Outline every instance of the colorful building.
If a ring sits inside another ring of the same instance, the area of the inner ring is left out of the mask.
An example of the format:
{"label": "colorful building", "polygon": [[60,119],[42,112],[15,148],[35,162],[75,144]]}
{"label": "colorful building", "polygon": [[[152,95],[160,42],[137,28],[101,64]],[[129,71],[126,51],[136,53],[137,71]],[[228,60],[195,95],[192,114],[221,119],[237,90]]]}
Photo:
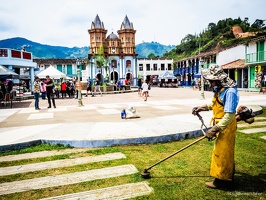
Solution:
{"label": "colorful building", "polygon": [[[136,50],[135,36],[136,30],[134,30],[133,23],[130,22],[126,15],[120,27],[116,34],[112,32],[108,35],[103,23],[97,15],[93,22],[91,23],[91,27],[88,31],[90,36],[90,51],[88,55],[88,64],[85,71],[82,72],[84,77],[93,79],[97,76],[101,80],[104,78],[109,77],[110,81],[116,82],[119,80],[124,81],[122,80],[128,79],[132,85],[136,85],[137,81]],[[99,65],[98,67],[96,57],[100,54],[100,48],[103,48],[104,52],[104,57],[107,61],[106,65],[103,70]]]}

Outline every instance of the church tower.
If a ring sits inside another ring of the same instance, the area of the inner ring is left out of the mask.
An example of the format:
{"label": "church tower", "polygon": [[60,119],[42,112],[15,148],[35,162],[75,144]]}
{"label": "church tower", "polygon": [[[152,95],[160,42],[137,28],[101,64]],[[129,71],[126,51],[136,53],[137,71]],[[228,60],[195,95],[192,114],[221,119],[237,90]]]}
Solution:
{"label": "church tower", "polygon": [[[110,81],[116,83],[118,80],[123,81],[126,79],[133,85],[137,85],[137,68],[136,59],[137,55],[136,52],[135,35],[136,31],[133,27],[133,23],[131,23],[126,15],[121,25],[120,30],[117,31],[118,35],[113,32],[106,37],[107,30],[105,30],[104,25],[101,21],[98,14],[95,19],[91,25],[91,29],[88,30],[90,37],[90,51],[88,55],[88,59],[90,64],[88,71],[88,77],[92,78],[97,77],[102,79],[104,77],[106,81]],[[100,69],[96,64],[95,56],[99,55],[99,49],[102,45],[104,49],[104,57],[107,61],[107,65],[105,70]]]}
{"label": "church tower", "polygon": [[103,21],[102,23],[101,21],[98,15],[98,13],[91,25],[91,29],[88,30],[90,37],[90,55],[97,54],[99,51],[100,46],[101,46],[105,47],[106,45],[106,41],[105,43],[107,30],[105,30],[104,25]]}
{"label": "church tower", "polygon": [[136,30],[134,30],[133,25],[134,24],[130,22],[127,16],[126,15],[123,22],[122,22],[120,30],[118,30],[119,37],[121,41],[121,46],[122,52],[126,55],[135,55],[136,50],[135,49],[135,36]]}

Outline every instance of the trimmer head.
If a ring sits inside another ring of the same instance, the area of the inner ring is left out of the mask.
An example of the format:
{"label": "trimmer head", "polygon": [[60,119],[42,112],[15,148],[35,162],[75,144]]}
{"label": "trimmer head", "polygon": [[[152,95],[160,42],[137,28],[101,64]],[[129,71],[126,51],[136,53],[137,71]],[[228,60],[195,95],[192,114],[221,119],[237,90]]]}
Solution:
{"label": "trimmer head", "polygon": [[147,169],[143,169],[145,170],[141,173],[142,178],[147,179],[151,178],[150,175],[150,171],[149,173]]}

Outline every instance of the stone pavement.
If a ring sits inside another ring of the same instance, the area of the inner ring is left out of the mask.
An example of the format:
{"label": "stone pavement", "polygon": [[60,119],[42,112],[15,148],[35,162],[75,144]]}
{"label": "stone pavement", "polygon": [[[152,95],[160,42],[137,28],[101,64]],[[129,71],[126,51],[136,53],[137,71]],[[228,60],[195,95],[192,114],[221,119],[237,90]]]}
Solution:
{"label": "stone pavement", "polygon": [[[41,110],[34,110],[34,100],[31,99],[20,102],[15,102],[13,109],[6,107],[1,107],[0,112],[0,151],[24,147],[33,144],[38,144],[42,142],[67,144],[76,147],[100,147],[120,145],[163,142],[184,139],[190,137],[196,137],[202,134],[200,130],[201,123],[197,117],[192,115],[191,111],[194,106],[210,103],[213,93],[205,90],[205,100],[200,100],[201,92],[190,88],[163,88],[153,87],[150,91],[150,96],[146,102],[136,92],[117,94],[107,94],[102,96],[90,97],[83,97],[82,101],[85,106],[79,107],[76,99],[72,98],[60,99],[56,99],[56,108],[47,109],[47,100],[40,100],[40,106]],[[260,108],[254,105],[266,106],[265,96],[256,92],[250,92],[240,91],[240,105],[252,105],[255,110]],[[135,106],[140,118],[124,120],[120,118],[120,113],[123,108],[127,108],[129,106]],[[208,126],[212,113],[209,111],[200,113]]]}

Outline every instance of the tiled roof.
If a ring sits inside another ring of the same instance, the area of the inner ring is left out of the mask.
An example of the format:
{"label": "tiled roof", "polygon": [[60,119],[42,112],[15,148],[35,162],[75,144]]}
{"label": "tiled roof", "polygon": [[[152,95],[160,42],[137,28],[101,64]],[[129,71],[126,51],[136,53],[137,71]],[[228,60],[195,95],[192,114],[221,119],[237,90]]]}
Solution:
{"label": "tiled roof", "polygon": [[247,67],[247,65],[245,63],[245,59],[239,59],[237,60],[236,60],[232,62],[222,65],[222,68],[225,69],[241,69]]}
{"label": "tiled roof", "polygon": [[76,59],[34,59],[32,60],[38,64],[38,65],[42,64],[47,65],[55,65],[53,64],[57,65],[66,64],[64,65],[71,64],[76,64]]}

